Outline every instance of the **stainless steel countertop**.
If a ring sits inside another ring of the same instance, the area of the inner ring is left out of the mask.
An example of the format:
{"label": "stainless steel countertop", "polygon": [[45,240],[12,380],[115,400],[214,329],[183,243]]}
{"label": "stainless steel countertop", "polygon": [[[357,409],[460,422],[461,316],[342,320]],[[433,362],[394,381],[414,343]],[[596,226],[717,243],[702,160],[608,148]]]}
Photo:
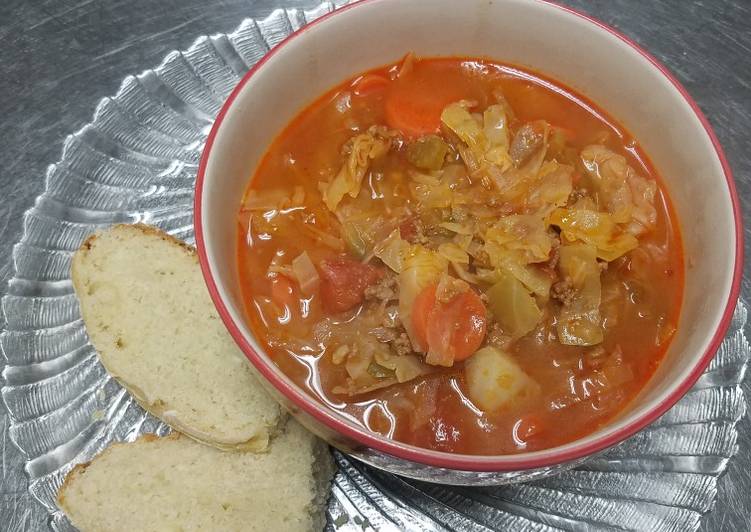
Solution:
{"label": "stainless steel countertop", "polygon": [[[0,11],[0,157],[0,294],[11,274],[11,246],[20,239],[22,213],[43,190],[45,168],[59,158],[64,137],[90,121],[98,99],[115,93],[124,76],[157,65],[168,51],[187,48],[198,35],[230,31],[244,18],[263,16],[276,7],[311,7],[319,0],[126,0],[1,0]],[[744,211],[748,213],[751,191],[751,0],[566,0],[561,2],[584,11],[623,31],[665,63],[687,87],[713,124],[734,170]],[[738,425],[740,450],[720,483],[716,509],[703,520],[703,531],[751,530],[751,423],[747,418]],[[7,438],[7,419],[0,411],[0,510],[18,508],[14,523],[0,523],[2,530],[45,530],[46,511],[28,499],[24,477],[19,474],[23,459]],[[751,302],[751,271],[746,263],[742,296]],[[747,397],[751,397],[751,377],[743,384]],[[746,227],[746,254],[751,246],[748,223]]]}

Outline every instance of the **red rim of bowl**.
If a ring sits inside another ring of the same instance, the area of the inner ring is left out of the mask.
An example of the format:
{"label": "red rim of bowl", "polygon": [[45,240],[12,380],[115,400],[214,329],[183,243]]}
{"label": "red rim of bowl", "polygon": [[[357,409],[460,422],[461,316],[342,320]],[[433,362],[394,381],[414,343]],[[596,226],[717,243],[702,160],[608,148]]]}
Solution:
{"label": "red rim of bowl", "polygon": [[606,31],[627,44],[660,71],[679,92],[695,113],[714,147],[725,176],[732,204],[736,235],[734,272],[728,300],[719,324],[705,353],[690,373],[670,395],[652,409],[616,432],[579,446],[574,445],[559,451],[553,448],[536,457],[527,457],[523,454],[498,456],[496,462],[487,456],[456,455],[423,449],[380,437],[351,426],[293,385],[289,385],[277,374],[277,370],[265,362],[247,341],[233,319],[219,293],[208,262],[203,232],[201,207],[205,174],[210,154],[215,138],[228,111],[245,85],[264,64],[283,47],[296,37],[332,17],[366,3],[373,3],[380,0],[360,0],[325,15],[289,35],[268,53],[248,71],[232,92],[219,112],[208,137],[200,161],[196,184],[194,203],[194,218],[196,242],[200,265],[211,297],[225,325],[246,356],[263,376],[278,390],[306,413],[329,428],[363,445],[399,458],[432,466],[467,471],[505,472],[545,467],[572,461],[604,450],[624,440],[654,421],[676,403],[693,385],[705,369],[720,346],[733,315],[740,291],[743,259],[743,229],[739,201],[731,169],[715,133],[697,104],[678,80],[654,57],[631,39],[596,19],[565,6],[546,0],[535,0],[579,17]]}

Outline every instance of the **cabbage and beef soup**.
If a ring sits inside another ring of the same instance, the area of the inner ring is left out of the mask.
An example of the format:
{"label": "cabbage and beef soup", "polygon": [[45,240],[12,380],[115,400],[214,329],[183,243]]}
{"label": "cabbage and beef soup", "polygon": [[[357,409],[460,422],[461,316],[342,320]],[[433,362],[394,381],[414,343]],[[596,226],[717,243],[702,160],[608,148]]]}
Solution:
{"label": "cabbage and beef soup", "polygon": [[677,326],[683,287],[682,246],[674,212],[656,174],[635,140],[614,120],[583,97],[539,75],[482,59],[419,59],[409,54],[399,63],[363,74],[333,89],[302,111],[273,143],[251,181],[239,211],[238,258],[241,284],[251,329],[279,367],[310,395],[375,433],[421,447],[448,452],[493,455],[536,450],[564,444],[593,431],[613,417],[639,392],[660,362]]}

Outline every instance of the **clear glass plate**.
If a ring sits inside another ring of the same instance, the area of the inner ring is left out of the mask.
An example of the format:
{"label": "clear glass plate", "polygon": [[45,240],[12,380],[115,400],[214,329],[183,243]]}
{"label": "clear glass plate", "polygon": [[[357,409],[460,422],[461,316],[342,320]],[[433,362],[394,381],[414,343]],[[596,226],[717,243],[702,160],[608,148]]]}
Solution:
{"label": "clear glass plate", "polygon": [[[246,20],[232,33],[200,37],[188,50],[171,52],[157,68],[126,78],[116,96],[100,101],[92,122],[66,139],[61,160],[48,169],[46,190],[25,215],[23,239],[14,247],[15,275],[2,302],[8,326],[0,335],[0,346],[7,359],[2,397],[11,417],[10,438],[24,452],[30,492],[49,511],[51,527],[58,530],[73,530],[54,502],[64,476],[75,464],[87,461],[113,441],[130,441],[145,433],[167,434],[169,428],[143,411],[105,372],[87,338],[69,277],[70,256],[89,233],[117,222],[142,222],[155,225],[188,242],[193,243],[193,186],[200,153],[214,116],[239,78],[273,46],[294,30],[336,7],[326,2],[312,11],[278,10],[264,20]],[[694,530],[715,501],[717,479],[737,449],[735,424],[745,414],[745,401],[740,386],[749,356],[749,346],[743,331],[747,317],[746,307],[739,303],[728,334],[710,367],[684,399],[657,422],[623,444],[569,472],[531,483],[484,489],[454,488],[407,480],[371,469],[335,451],[338,469],[328,507],[329,530],[358,531],[371,527],[378,530]]]}

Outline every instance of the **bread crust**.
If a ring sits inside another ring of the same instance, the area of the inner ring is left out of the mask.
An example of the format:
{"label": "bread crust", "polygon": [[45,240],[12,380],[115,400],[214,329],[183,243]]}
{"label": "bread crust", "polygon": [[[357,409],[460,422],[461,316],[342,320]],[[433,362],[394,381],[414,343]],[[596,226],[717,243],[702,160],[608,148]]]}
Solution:
{"label": "bread crust", "polygon": [[[284,415],[280,414],[274,423],[262,423],[263,419],[259,419],[259,432],[246,440],[239,440],[231,437],[223,438],[210,434],[184,423],[177,417],[169,414],[169,407],[165,408],[159,401],[149,401],[135,383],[128,382],[111,367],[109,356],[102,356],[101,350],[97,348],[100,353],[99,360],[107,371],[134,399],[142,408],[154,415],[174,429],[199,442],[224,451],[238,450],[243,451],[264,452],[268,447],[270,439],[276,435],[284,423]],[[195,248],[152,226],[139,223],[137,224],[117,224],[105,230],[92,234],[85,239],[74,256],[71,269],[71,276],[79,298],[84,296],[79,292],[85,284],[84,278],[86,274],[82,271],[90,255],[106,233],[114,233],[120,236],[126,232],[136,237],[145,236],[156,237],[173,247],[177,246],[195,264],[199,264]],[[84,322],[88,323],[85,306],[81,304],[81,311]]]}

